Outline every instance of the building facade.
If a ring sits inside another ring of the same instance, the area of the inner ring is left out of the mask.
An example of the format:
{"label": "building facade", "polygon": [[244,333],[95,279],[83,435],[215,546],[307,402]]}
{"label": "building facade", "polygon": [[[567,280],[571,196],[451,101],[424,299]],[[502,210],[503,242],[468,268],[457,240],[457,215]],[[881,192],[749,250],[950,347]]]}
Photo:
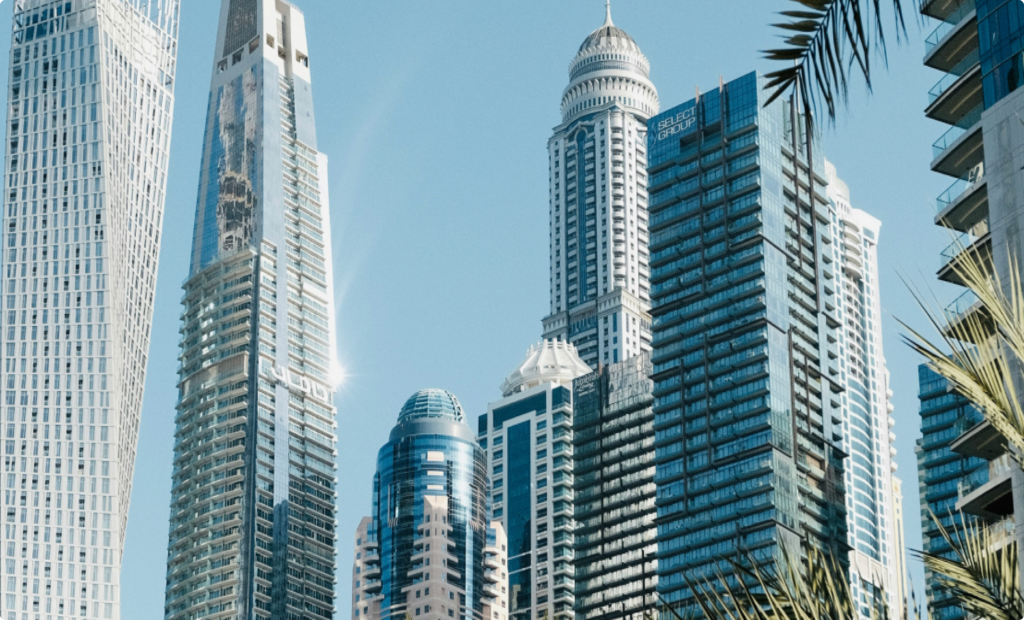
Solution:
{"label": "building facade", "polygon": [[413,395],[403,407],[388,442],[380,449],[373,487],[373,516],[363,520],[356,533],[356,554],[353,572],[353,618],[444,620],[506,620],[508,608],[508,541],[500,521],[489,522],[490,500],[485,451],[477,444],[458,401],[453,394],[440,390],[424,390]]}
{"label": "building facade", "polygon": [[897,526],[893,500],[893,475],[896,455],[893,410],[883,348],[877,248],[882,224],[868,213],[851,207],[849,187],[838,177],[834,165],[825,161],[830,207],[832,261],[836,266],[836,317],[842,323],[840,345],[840,383],[846,388],[841,398],[843,428],[841,447],[848,457],[845,475],[851,591],[858,603],[860,617],[869,620],[876,616],[874,604],[883,591],[888,598],[892,618],[899,618],[904,605],[900,594],[903,547],[896,539]]}
{"label": "building facade", "polygon": [[765,106],[764,80],[751,73],[650,119],[648,134],[650,188],[654,395],[658,544],[658,591],[668,604],[691,608],[697,603],[685,580],[713,578],[726,558],[747,557],[765,564],[780,560],[783,546],[798,554],[803,543],[831,547],[841,554],[847,537],[839,343],[842,327],[837,315],[836,266],[825,259],[831,243],[824,160],[817,140],[807,137],[804,119],[787,99]]}
{"label": "building facade", "polygon": [[13,28],[10,60],[2,264],[4,279],[0,302],[5,328],[0,333],[3,379],[0,386],[5,438],[3,479],[5,544],[0,550],[0,579],[4,592],[1,614],[6,618],[120,618],[120,574],[143,396],[165,196],[174,93],[179,9],[177,0],[17,0],[13,3]]}
{"label": "building facade", "polygon": [[[926,41],[925,65],[944,73],[930,92],[926,115],[951,127],[933,144],[931,170],[953,178],[952,184],[937,198],[935,223],[959,235],[942,253],[938,279],[962,286],[960,268],[968,256],[991,271],[1005,289],[1011,286],[1010,265],[1019,265],[1024,255],[1024,179],[1019,172],[1024,166],[1024,129],[1019,115],[1024,106],[1024,89],[1020,88],[1024,67],[1024,4],[1007,0],[929,0],[920,4],[923,15],[940,21]],[[920,446],[919,472],[933,479],[945,475],[940,490],[922,487],[922,510],[933,502],[952,503],[951,488],[957,486],[955,508],[971,518],[980,518],[1024,542],[1024,472],[1011,464],[1005,441],[991,425],[976,418],[973,427],[965,428],[963,414],[956,425],[949,423],[941,430],[959,433],[936,441],[940,431],[928,427],[943,416],[925,414],[925,382],[922,370],[922,429],[925,441]],[[945,309],[945,317],[953,326],[969,315],[986,321],[987,313],[973,293],[966,290]],[[963,618],[963,611],[938,597],[929,580],[929,608],[933,618]],[[949,553],[927,513],[922,514],[925,544]],[[929,463],[946,461],[947,469],[938,469]],[[976,459],[988,463],[985,468]]]}
{"label": "building facade", "polygon": [[569,67],[570,81],[563,94],[561,105],[562,121],[549,141],[550,213],[550,315],[543,320],[544,339],[561,339],[573,343],[589,367],[614,363],[650,350],[650,313],[647,194],[647,120],[659,111],[658,93],[649,78],[650,64],[630,35],[613,25],[609,8],[603,25],[587,37]]}
{"label": "building facade", "polygon": [[[970,513],[960,512],[958,505],[960,498],[990,484],[990,466],[983,457],[963,455],[951,450],[952,443],[971,428],[976,428],[983,420],[981,413],[967,400],[950,390],[949,383],[924,365],[919,368],[919,394],[922,437],[917,441],[917,453],[923,551],[955,558],[955,553],[942,535],[932,516],[936,516],[945,528],[949,529],[967,519],[974,522],[978,517]],[[928,613],[934,620],[962,620],[969,617],[962,608],[934,586],[932,578],[926,572],[926,589]],[[1005,473],[1005,468],[996,474]]]}
{"label": "building facade", "polygon": [[317,151],[305,17],[295,6],[281,0],[225,0],[222,4],[215,54],[189,276],[184,289],[165,610],[165,618],[333,618],[335,613],[336,427],[333,393],[336,373],[327,158]]}
{"label": "building facade", "polygon": [[574,602],[573,541],[573,380],[589,373],[590,369],[579,357],[574,346],[566,341],[545,340],[529,349],[523,362],[506,378],[501,387],[503,398],[489,405],[488,411],[478,419],[478,442],[486,450],[491,481],[494,519],[501,522],[508,535],[509,617],[514,620],[532,620],[540,618],[572,620]]}
{"label": "building facade", "polygon": [[650,357],[647,353],[607,366],[574,381],[575,420],[573,426],[575,521],[575,607],[577,620],[616,618],[645,619],[660,607],[656,598],[657,582],[657,546],[653,395]]}

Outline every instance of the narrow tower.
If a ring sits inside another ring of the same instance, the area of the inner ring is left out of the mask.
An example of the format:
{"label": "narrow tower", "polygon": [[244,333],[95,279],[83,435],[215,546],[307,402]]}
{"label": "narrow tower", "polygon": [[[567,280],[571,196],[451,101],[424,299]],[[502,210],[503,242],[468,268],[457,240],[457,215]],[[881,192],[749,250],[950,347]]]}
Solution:
{"label": "narrow tower", "polygon": [[586,38],[569,67],[570,82],[561,101],[562,123],[556,127],[549,143],[550,214],[550,314],[543,322],[544,338],[571,341],[589,367],[613,363],[651,350],[646,155],[647,120],[659,111],[658,93],[649,78],[649,62],[632,38],[612,23],[610,8],[606,6],[606,22]]}
{"label": "narrow tower", "polygon": [[334,618],[336,429],[333,396],[335,343],[326,157],[317,151],[304,16],[295,6],[281,0],[225,0],[222,4],[203,153],[190,274],[185,284],[165,610],[167,620],[203,617],[210,619]]}
{"label": "narrow tower", "polygon": [[5,435],[3,475],[5,543],[0,549],[0,580],[6,588],[1,613],[7,620],[37,618],[120,618],[120,573],[143,395],[165,195],[167,160],[171,132],[179,7],[178,0],[16,0],[13,7],[4,216],[2,313],[5,328],[0,334],[0,352],[5,375],[0,386]]}

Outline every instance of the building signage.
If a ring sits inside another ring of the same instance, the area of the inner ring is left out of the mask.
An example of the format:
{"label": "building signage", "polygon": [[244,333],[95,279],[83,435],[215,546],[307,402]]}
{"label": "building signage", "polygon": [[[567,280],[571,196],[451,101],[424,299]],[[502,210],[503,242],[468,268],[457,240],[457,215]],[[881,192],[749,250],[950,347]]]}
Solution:
{"label": "building signage", "polygon": [[679,112],[675,115],[663,119],[658,122],[658,140],[662,140],[690,129],[696,123],[696,106]]}
{"label": "building signage", "polygon": [[333,390],[328,388],[317,382],[311,380],[306,376],[293,372],[286,368],[280,368],[276,364],[260,358],[260,373],[268,378],[274,380],[277,385],[285,386],[290,390],[297,391],[327,403],[331,403]]}

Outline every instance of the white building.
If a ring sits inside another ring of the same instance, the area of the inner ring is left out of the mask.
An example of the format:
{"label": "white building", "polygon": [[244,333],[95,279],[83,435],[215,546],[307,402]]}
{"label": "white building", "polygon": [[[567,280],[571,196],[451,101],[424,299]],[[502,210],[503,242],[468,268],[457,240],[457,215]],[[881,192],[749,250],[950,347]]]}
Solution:
{"label": "white building", "polygon": [[222,619],[333,618],[335,613],[337,459],[334,390],[337,369],[327,157],[317,149],[309,43],[302,10],[283,0],[222,0],[214,56],[189,275],[184,288],[165,600],[165,620]]}
{"label": "white building", "polygon": [[10,61],[2,265],[2,381],[0,387],[4,426],[3,543],[0,547],[0,581],[4,593],[1,614],[8,620],[48,618],[120,618],[120,573],[145,379],[164,204],[173,104],[179,2],[172,0],[17,0],[13,3],[13,29]]}
{"label": "white building", "polygon": [[564,92],[561,104],[562,121],[549,141],[550,221],[550,314],[543,322],[544,338],[566,340],[575,344],[582,359],[594,369],[599,363],[610,364],[651,350],[647,194],[647,120],[659,111],[658,93],[649,78],[649,62],[631,37],[613,24],[608,8],[605,23],[586,38],[569,67],[570,82]]}
{"label": "white building", "polygon": [[889,597],[893,617],[900,617],[903,601],[898,599],[903,583],[900,573],[904,564],[902,542],[898,534],[894,504],[895,436],[891,429],[894,424],[889,383],[883,352],[877,249],[881,224],[877,219],[851,206],[849,188],[837,175],[835,167],[826,161],[826,175],[829,181],[828,194],[831,204],[833,261],[841,267],[836,298],[839,304],[836,313],[841,322],[840,363],[841,382],[847,388],[842,396],[842,449],[846,452],[845,469],[846,499],[851,585],[863,619],[871,618],[875,588],[883,588]]}
{"label": "white building", "polygon": [[574,527],[572,426],[573,422],[573,380],[592,372],[577,354],[574,346],[564,341],[546,340],[528,349],[525,360],[506,378],[501,387],[504,398],[489,405],[488,412],[479,418],[478,441],[486,450],[492,493],[493,518],[502,523],[508,536],[508,615],[512,620],[553,619],[572,619],[574,610],[573,535]]}

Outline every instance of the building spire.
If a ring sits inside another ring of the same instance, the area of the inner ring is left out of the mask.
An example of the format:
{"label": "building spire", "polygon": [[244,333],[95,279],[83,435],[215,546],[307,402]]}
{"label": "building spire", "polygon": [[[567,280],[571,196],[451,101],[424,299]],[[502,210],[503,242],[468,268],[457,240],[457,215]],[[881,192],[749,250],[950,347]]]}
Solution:
{"label": "building spire", "polygon": [[611,15],[610,2],[612,0],[606,0],[606,19],[603,27],[608,26],[614,26]]}

